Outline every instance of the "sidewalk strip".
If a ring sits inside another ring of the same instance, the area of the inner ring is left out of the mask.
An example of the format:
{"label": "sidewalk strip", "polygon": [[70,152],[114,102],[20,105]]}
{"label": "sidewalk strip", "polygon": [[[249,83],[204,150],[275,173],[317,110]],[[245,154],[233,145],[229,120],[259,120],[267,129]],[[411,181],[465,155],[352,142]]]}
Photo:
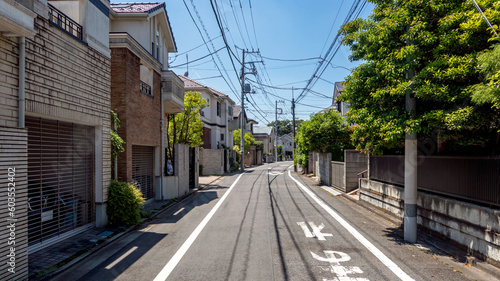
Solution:
{"label": "sidewalk strip", "polygon": [[163,281],[167,279],[170,274],[176,266],[204,228],[232,190],[236,184],[245,172],[238,176],[238,177],[230,187],[213,208],[187,239],[175,254],[155,278],[154,281]]}
{"label": "sidewalk strip", "polygon": [[340,216],[315,194],[309,189],[302,184],[292,176],[289,169],[288,173],[291,179],[294,180],[297,185],[313,199],[324,209],[348,231],[362,244],[373,254],[388,268],[397,276],[404,281],[414,281],[414,279],[409,276],[402,270],[391,260],[370,242],[359,232]]}

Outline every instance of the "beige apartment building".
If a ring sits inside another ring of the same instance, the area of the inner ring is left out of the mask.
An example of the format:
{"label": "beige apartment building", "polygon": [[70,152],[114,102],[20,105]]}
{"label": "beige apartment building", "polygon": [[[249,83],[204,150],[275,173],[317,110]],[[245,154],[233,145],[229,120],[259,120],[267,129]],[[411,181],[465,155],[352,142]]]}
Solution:
{"label": "beige apartment building", "polygon": [[[27,280],[27,255],[45,248],[65,238],[94,226],[104,226],[107,222],[106,215],[107,189],[110,179],[110,60],[109,37],[109,2],[104,0],[57,1],[37,0],[2,0],[0,4],[0,169],[3,173],[0,179],[2,190],[0,194],[0,237],[14,237],[16,247],[10,247],[8,243],[0,243],[0,280]],[[5,193],[3,188],[8,186],[14,188]]]}

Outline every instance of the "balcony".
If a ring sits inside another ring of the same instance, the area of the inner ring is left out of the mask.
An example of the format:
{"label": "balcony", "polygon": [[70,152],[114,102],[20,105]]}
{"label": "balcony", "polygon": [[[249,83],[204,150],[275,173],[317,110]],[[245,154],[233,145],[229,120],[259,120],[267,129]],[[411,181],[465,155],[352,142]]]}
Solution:
{"label": "balcony", "polygon": [[140,81],[140,91],[145,94],[149,96],[153,97],[151,87],[150,85],[142,81]]}
{"label": "balcony", "polygon": [[83,40],[82,31],[82,26],[80,25],[62,12],[53,6],[48,3],[49,11],[49,19],[50,23],[57,27],[71,36],[81,41]]}
{"label": "balcony", "polygon": [[34,6],[33,1],[19,0],[18,1],[12,0],[4,0],[0,2],[0,32],[5,36],[11,36],[15,37],[24,36],[30,37],[35,35],[36,33],[34,26],[34,20],[36,17],[36,13],[32,10],[34,10]]}
{"label": "balcony", "polygon": [[182,80],[173,72],[169,70],[164,70],[162,73],[162,100],[164,108],[164,112],[167,114],[172,114],[179,113],[184,111],[184,84]]}

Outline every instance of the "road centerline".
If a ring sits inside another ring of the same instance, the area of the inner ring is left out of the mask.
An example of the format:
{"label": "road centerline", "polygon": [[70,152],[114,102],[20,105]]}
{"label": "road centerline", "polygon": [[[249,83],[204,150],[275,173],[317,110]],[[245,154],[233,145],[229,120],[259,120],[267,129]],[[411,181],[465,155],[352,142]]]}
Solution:
{"label": "road centerline", "polygon": [[397,265],[384,254],[369,241],[358,231],[346,221],[338,214],[332,209],[321,199],[315,194],[292,176],[290,170],[288,170],[288,174],[291,179],[319,205],[328,213],[338,222],[353,236],[385,265],[389,269],[397,276],[404,281],[415,281],[407,274]]}
{"label": "road centerline", "polygon": [[154,281],[162,281],[166,280],[176,266],[204,228],[208,223],[213,216],[240,179],[245,172],[238,176],[238,177],[217,203],[191,234],[188,238],[169,261],[155,278]]}

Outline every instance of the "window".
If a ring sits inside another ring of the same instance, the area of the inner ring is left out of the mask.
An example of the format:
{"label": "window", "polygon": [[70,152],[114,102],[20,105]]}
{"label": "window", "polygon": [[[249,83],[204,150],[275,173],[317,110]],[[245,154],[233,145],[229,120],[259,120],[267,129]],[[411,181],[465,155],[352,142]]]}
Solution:
{"label": "window", "polygon": [[210,105],[210,100],[211,99],[207,98],[206,97],[207,105]]}
{"label": "window", "polygon": [[224,134],[221,134],[220,136],[220,140],[223,141],[224,141]]}
{"label": "window", "polygon": [[221,105],[218,101],[217,104],[217,116],[221,116]]}
{"label": "window", "polygon": [[151,53],[154,58],[155,56],[155,46],[154,42],[152,42],[151,47]]}

